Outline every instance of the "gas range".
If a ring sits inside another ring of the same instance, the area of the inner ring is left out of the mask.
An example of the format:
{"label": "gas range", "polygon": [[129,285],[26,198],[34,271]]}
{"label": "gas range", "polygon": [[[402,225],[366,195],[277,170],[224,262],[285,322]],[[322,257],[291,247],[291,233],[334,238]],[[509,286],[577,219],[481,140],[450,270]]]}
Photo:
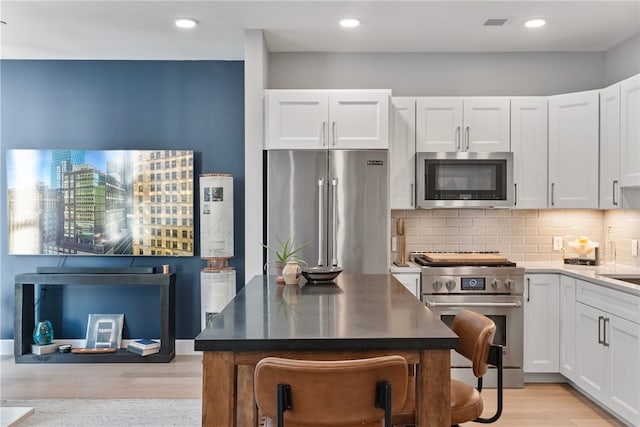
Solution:
{"label": "gas range", "polygon": [[422,252],[424,253],[412,253],[414,262],[422,267],[422,294],[500,294],[523,295],[524,287],[524,268],[517,267],[516,263],[510,261],[496,252]]}
{"label": "gas range", "polygon": [[[423,252],[411,254],[415,264],[421,265],[422,289],[421,297],[424,304],[447,324],[451,325],[456,314],[463,309],[475,311],[492,319],[496,326],[494,344],[502,345],[504,366],[504,387],[522,388],[524,383],[523,361],[524,285],[524,269],[496,252]],[[451,359],[452,377],[470,382],[474,378],[469,361],[453,352]],[[486,382],[495,384],[490,371]]]}

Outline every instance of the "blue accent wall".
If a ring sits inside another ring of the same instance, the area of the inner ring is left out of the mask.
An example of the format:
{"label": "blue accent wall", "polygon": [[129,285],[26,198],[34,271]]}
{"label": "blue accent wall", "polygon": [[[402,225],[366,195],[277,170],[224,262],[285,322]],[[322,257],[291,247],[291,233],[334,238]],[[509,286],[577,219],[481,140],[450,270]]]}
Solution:
{"label": "blue accent wall", "polygon": [[[7,225],[6,151],[12,149],[77,149],[94,150],[117,149],[190,149],[195,153],[194,189],[200,173],[231,173],[234,177],[234,225],[235,257],[229,263],[236,268],[238,288],[244,283],[244,63],[240,61],[54,61],[4,60],[0,63],[0,136],[2,173],[0,177],[1,204],[0,223],[0,339],[13,339],[14,293],[14,275],[34,271],[37,266],[135,267],[168,264],[177,275],[176,338],[192,339],[200,332],[200,270],[206,263],[198,257],[64,256],[8,256]],[[53,320],[56,338],[84,338],[87,313],[125,313],[124,337],[159,337],[159,298],[155,290],[141,287],[92,287],[67,286],[48,288],[38,306]],[[198,200],[195,196],[194,207],[196,254],[199,254]]]}

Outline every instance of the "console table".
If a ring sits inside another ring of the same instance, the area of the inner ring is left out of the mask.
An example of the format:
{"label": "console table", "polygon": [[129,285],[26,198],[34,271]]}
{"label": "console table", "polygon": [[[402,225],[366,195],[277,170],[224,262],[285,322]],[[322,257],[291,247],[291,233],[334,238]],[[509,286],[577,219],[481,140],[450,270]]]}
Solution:
{"label": "console table", "polygon": [[[175,357],[175,274],[121,273],[84,273],[71,272],[67,273],[30,273],[15,275],[14,357],[16,363],[106,363],[169,362]],[[35,324],[35,312],[34,305],[35,285],[74,285],[78,286],[107,285],[120,287],[133,286],[159,286],[160,300],[161,347],[159,353],[142,357],[126,351],[126,349],[118,349],[115,353],[99,354],[51,353],[43,355],[35,355],[31,353],[32,335]]]}

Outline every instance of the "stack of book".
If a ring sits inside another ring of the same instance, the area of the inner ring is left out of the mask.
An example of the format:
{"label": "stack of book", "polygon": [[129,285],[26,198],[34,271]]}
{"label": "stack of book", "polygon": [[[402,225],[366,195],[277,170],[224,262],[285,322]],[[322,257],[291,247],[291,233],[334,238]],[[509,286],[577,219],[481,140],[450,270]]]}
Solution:
{"label": "stack of book", "polygon": [[127,347],[127,351],[137,354],[141,356],[146,356],[152,354],[158,353],[160,350],[160,342],[154,340],[144,339],[140,339],[138,340],[134,340],[129,343]]}

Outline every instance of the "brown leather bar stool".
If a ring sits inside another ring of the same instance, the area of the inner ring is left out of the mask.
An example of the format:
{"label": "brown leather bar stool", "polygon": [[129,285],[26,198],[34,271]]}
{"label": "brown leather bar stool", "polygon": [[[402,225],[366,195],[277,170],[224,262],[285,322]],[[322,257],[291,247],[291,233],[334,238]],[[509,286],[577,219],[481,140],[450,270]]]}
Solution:
{"label": "brown leather bar stool", "polygon": [[[459,343],[456,351],[471,361],[474,375],[478,380],[477,388],[457,380],[451,379],[451,422],[455,427],[460,423],[472,421],[482,423],[492,423],[498,420],[501,415],[503,402],[503,380],[502,347],[492,344],[496,329],[494,322],[489,318],[481,314],[467,310],[461,310],[455,316],[452,329],[459,337]],[[496,413],[491,418],[480,418],[483,411],[483,403],[481,395],[482,387],[482,379],[488,369],[488,363],[497,367],[497,388],[498,400]],[[410,381],[405,406],[393,416],[393,425],[415,425],[415,381]]]}
{"label": "brown leather bar stool", "polygon": [[257,406],[266,417],[265,426],[308,427],[314,426],[355,427],[391,426],[391,413],[401,408],[405,401],[408,377],[408,368],[406,360],[400,356],[394,355],[365,359],[330,361],[317,361],[297,360],[269,357],[263,359],[256,365],[254,377],[254,389]]}

